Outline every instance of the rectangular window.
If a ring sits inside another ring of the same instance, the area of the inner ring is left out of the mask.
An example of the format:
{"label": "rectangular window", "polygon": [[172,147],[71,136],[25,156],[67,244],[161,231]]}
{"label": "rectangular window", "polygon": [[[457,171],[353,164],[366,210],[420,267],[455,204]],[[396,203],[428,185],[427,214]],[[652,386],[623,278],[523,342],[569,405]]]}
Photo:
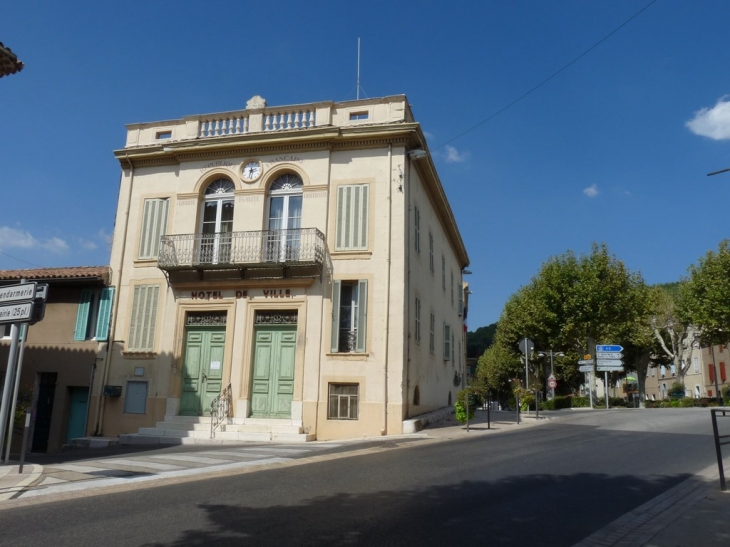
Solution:
{"label": "rectangular window", "polygon": [[451,304],[453,307],[454,303],[454,275],[452,270],[450,273],[450,296]]}
{"label": "rectangular window", "polygon": [[415,299],[415,325],[414,332],[415,330],[414,337],[416,343],[420,344],[421,336],[421,322],[420,318],[421,308],[421,301],[417,296]]}
{"label": "rectangular window", "polygon": [[140,231],[139,253],[137,258],[144,259],[155,259],[158,255],[161,236],[165,235],[167,226],[169,203],[169,199],[146,199],[144,205],[142,225]]}
{"label": "rectangular window", "polygon": [[368,112],[351,112],[349,116],[350,121],[361,120],[367,120],[369,117]]}
{"label": "rectangular window", "polygon": [[156,133],[156,139],[158,140],[162,140],[171,139],[173,133],[169,130],[165,130],[167,131],[160,131]]}
{"label": "rectangular window", "polygon": [[429,254],[430,252],[429,261],[429,265],[431,274],[434,275],[434,269],[435,271],[434,262],[434,241],[433,236],[431,232],[429,232]]}
{"label": "rectangular window", "polygon": [[359,384],[329,384],[329,394],[328,419],[351,420],[358,420],[358,415],[359,389]]}
{"label": "rectangular window", "polygon": [[457,287],[458,301],[458,312],[459,316],[463,316],[464,298],[464,292],[463,283],[459,283]]}
{"label": "rectangular window", "polygon": [[661,365],[660,368],[660,373],[662,378],[664,378],[666,373],[666,367],[665,365]]}
{"label": "rectangular window", "polygon": [[146,381],[128,381],[125,397],[124,410],[125,413],[146,414],[146,407],[148,384]]}
{"label": "rectangular window", "polygon": [[443,329],[443,334],[444,338],[443,343],[443,359],[448,361],[451,358],[452,352],[451,348],[452,338],[450,325],[444,324]]}
{"label": "rectangular window", "polygon": [[429,347],[430,353],[435,354],[435,316],[432,312],[430,315],[430,330]]}
{"label": "rectangular window", "polygon": [[654,377],[655,377],[655,372],[656,370],[653,366],[651,369],[651,376]]}
{"label": "rectangular window", "polygon": [[0,338],[10,338],[11,334],[11,324],[7,324],[3,325],[0,325]]}
{"label": "rectangular window", "polygon": [[699,361],[698,357],[693,357],[693,361],[694,371],[695,373],[699,373],[700,372],[700,368]]}
{"label": "rectangular window", "polygon": [[442,289],[444,293],[446,289],[446,285],[445,264],[445,258],[443,254],[442,255]]}
{"label": "rectangular window", "polygon": [[74,341],[92,340],[103,341],[108,340],[108,335],[114,288],[110,287],[99,289],[85,289],[81,291],[74,332]]}
{"label": "rectangular window", "polygon": [[415,249],[416,253],[420,254],[420,212],[417,206],[414,209],[414,241]]}
{"label": "rectangular window", "polygon": [[361,185],[347,185],[339,186],[337,192],[336,232],[335,251],[355,250],[368,250],[368,220],[369,184]]}
{"label": "rectangular window", "polygon": [[367,311],[367,280],[349,281],[333,281],[331,351],[333,353],[364,353],[366,349]]}
{"label": "rectangular window", "polygon": [[127,347],[130,351],[153,351],[154,347],[155,328],[160,287],[157,285],[137,285],[134,288],[129,337]]}
{"label": "rectangular window", "polygon": [[670,367],[671,375],[674,376],[676,375],[676,366],[673,364],[671,364]]}

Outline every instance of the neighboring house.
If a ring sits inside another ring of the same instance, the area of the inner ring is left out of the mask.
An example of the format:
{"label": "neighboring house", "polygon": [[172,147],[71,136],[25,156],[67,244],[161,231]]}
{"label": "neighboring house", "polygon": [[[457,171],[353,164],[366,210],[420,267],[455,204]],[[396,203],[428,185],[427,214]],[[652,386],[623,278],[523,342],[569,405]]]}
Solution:
{"label": "neighboring house", "polygon": [[[691,356],[692,361],[688,368],[683,381],[685,388],[685,396],[696,398],[710,398],[717,397],[717,389],[715,383],[715,372],[717,372],[717,386],[721,391],[728,386],[727,364],[730,363],[730,351],[727,347],[719,345],[712,347],[695,348]],[[669,397],[669,392],[673,383],[680,381],[676,374],[673,366],[648,367],[645,386],[647,400],[661,400]],[[717,366],[713,368],[713,361]]]}
{"label": "neighboring house", "polygon": [[[0,285],[4,286],[18,283],[23,279],[49,284],[49,293],[43,320],[29,327],[23,357],[19,396],[22,407],[29,403],[33,411],[28,448],[33,451],[56,452],[73,438],[86,436],[91,428],[87,424],[89,392],[98,361],[105,350],[108,332],[113,290],[108,286],[109,268],[105,267],[79,267],[0,271]],[[0,325],[0,385],[4,386],[10,346],[10,325]],[[23,426],[16,427],[11,450],[19,453]]]}
{"label": "neighboring house", "polygon": [[140,432],[151,443],[187,435],[206,437],[212,402],[227,412],[225,431],[216,433],[219,439],[333,439],[402,433],[404,419],[451,405],[465,378],[463,269],[470,263],[420,125],[415,122],[405,95],[375,99],[318,103],[270,108],[260,96],[248,101],[246,110],[128,125],[125,148],[114,152],[123,169],[112,254],[113,283],[117,288],[112,347],[104,364],[104,397],[93,402],[105,436]]}

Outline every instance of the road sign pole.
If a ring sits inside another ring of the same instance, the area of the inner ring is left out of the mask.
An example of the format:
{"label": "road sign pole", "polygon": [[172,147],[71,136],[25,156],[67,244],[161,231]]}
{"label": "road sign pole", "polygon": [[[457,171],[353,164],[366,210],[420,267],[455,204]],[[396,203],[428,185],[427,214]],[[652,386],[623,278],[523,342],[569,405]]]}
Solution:
{"label": "road sign pole", "polygon": [[[19,325],[14,322],[11,326],[11,342],[2,399],[0,406],[0,452],[4,444],[6,431],[8,424],[8,416],[10,404],[10,396],[13,384],[18,350],[19,332]],[[6,465],[9,462],[5,461]],[[7,441],[10,443],[11,439]]]}
{"label": "road sign pole", "polygon": [[604,371],[604,393],[606,405],[606,408],[608,411],[609,407],[609,403],[608,382],[608,371]]}
{"label": "road sign pole", "polygon": [[25,343],[27,338],[28,328],[29,328],[27,324],[22,324],[20,330],[20,335],[18,355],[16,367],[16,376],[14,389],[14,393],[11,406],[9,413],[8,430],[8,441],[5,453],[5,461],[10,462],[10,452],[12,441],[12,434],[16,410],[24,355]]}
{"label": "road sign pole", "polygon": [[587,373],[588,377],[588,391],[589,405],[591,409],[593,409],[592,388],[592,383],[593,373],[592,371]]}

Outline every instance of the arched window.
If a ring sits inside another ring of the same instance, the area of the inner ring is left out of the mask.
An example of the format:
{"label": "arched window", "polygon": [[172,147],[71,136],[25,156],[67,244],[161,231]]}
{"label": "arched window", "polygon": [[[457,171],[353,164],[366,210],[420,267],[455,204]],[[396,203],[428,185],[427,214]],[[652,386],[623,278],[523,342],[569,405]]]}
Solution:
{"label": "arched window", "polygon": [[231,238],[233,222],[234,202],[234,194],[235,186],[231,181],[225,178],[220,178],[211,182],[206,188],[202,205],[201,240],[199,258],[199,263],[212,263],[229,262],[231,255]]}
{"label": "arched window", "polygon": [[302,194],[303,182],[297,175],[287,173],[280,176],[271,183],[269,190],[266,260],[270,262],[288,262],[298,260],[301,236]]}

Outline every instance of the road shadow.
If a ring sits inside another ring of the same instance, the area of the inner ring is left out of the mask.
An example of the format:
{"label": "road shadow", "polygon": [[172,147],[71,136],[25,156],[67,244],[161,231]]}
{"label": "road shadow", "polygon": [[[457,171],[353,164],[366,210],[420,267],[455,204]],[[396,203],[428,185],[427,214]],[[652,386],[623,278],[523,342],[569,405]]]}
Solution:
{"label": "road shadow", "polygon": [[[682,481],[691,475],[645,477],[583,473],[571,475],[531,475],[508,478],[494,482],[469,481],[405,491],[383,491],[375,493],[339,493],[292,503],[255,507],[246,505],[246,490],[240,491],[235,502],[224,497],[231,492],[221,491],[221,503],[197,504],[199,515],[187,522],[204,524],[180,533],[178,538],[170,542],[146,543],[147,547],[238,546],[401,545],[513,545],[570,546],[622,515]],[[256,495],[257,499],[275,499],[273,492],[283,486],[271,484],[272,496]],[[291,500],[299,499],[302,492],[293,484]],[[586,512],[586,504],[594,505],[595,510]]]}

